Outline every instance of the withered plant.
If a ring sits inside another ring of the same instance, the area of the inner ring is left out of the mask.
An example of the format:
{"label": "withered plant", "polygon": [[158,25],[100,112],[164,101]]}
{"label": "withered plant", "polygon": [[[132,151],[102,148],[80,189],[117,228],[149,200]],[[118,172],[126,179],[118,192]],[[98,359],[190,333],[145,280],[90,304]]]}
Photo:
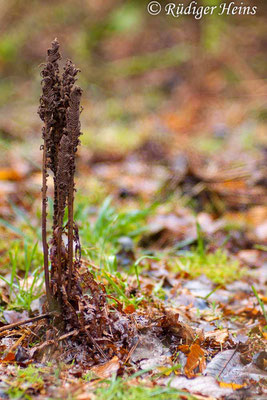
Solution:
{"label": "withered plant", "polygon": [[[47,52],[47,61],[42,70],[42,94],[38,113],[44,124],[42,132],[43,139],[42,194],[42,236],[46,292],[50,311],[56,311],[57,319],[57,326],[67,332],[67,337],[76,337],[74,348],[77,354],[77,340],[86,350],[86,357],[92,360],[106,359],[114,354],[124,345],[128,346],[128,342],[132,336],[132,330],[125,317],[115,308],[110,312],[104,287],[95,281],[92,274],[87,270],[81,272],[81,250],[78,229],[74,221],[74,198],[75,186],[74,182],[75,164],[75,157],[79,143],[80,129],[80,101],[82,92],[81,88],[75,85],[76,77],[79,70],[68,59],[61,76],[58,62],[61,57],[59,51],[59,44],[56,39],[52,42],[52,46]],[[47,179],[52,173],[54,186],[52,235],[48,242],[47,215],[47,198],[48,194]],[[64,223],[66,212],[68,217],[67,224]],[[74,342],[70,342],[68,353]]]}
{"label": "withered plant", "polygon": [[[56,306],[62,306],[62,298],[69,295],[72,288],[74,266],[80,265],[80,248],[78,231],[73,219],[75,156],[79,144],[80,128],[80,101],[82,92],[81,88],[75,86],[76,76],[79,71],[71,61],[67,60],[62,76],[60,75],[58,62],[60,57],[58,40],[53,40],[52,48],[48,50],[47,61],[41,73],[42,77],[42,94],[40,101],[39,114],[44,123],[43,132],[43,167],[42,204],[42,235],[46,291],[50,309]],[[49,169],[52,173],[54,185],[53,219],[52,236],[50,243],[50,250],[47,240],[47,181]],[[66,209],[68,213],[68,221],[65,227],[63,223]],[[66,230],[68,239],[66,248],[63,240]],[[73,249],[75,241],[75,260],[73,260]],[[51,270],[49,274],[49,258],[51,263]]]}

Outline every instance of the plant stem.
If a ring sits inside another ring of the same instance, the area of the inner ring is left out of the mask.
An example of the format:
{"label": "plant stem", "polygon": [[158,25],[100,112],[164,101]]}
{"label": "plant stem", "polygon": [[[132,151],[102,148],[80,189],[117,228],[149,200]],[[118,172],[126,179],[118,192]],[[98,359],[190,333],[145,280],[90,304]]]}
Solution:
{"label": "plant stem", "polygon": [[21,321],[20,321],[6,325],[0,327],[0,332],[2,332],[6,330],[12,329],[19,326],[24,325],[28,323],[34,322],[45,318],[48,318],[54,315],[53,314],[52,312],[49,313],[43,314],[38,316]]}
{"label": "plant stem", "polygon": [[70,294],[72,277],[73,256],[73,212],[74,182],[74,177],[72,173],[71,182],[69,187],[68,200],[68,285],[67,292],[68,296]]}
{"label": "plant stem", "polygon": [[47,149],[46,147],[47,127],[47,122],[45,125],[44,136],[43,155],[42,178],[42,240],[44,260],[45,283],[47,299],[48,300],[49,308],[50,310],[52,307],[52,302],[50,290],[49,275],[48,255],[47,232],[47,224],[46,220],[47,216],[47,167],[46,163],[47,163],[46,157],[47,157],[46,153]]}

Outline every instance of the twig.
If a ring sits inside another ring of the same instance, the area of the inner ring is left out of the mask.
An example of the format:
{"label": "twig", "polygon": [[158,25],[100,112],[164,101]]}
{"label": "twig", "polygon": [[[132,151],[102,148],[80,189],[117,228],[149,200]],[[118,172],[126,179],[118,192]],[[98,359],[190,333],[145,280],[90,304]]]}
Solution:
{"label": "twig", "polygon": [[61,341],[66,339],[72,336],[76,336],[79,332],[79,331],[80,330],[76,329],[72,331],[59,337],[57,340],[57,341]]}
{"label": "twig", "polygon": [[218,379],[222,374],[233,358],[237,352],[238,348],[238,345],[229,359],[228,359],[224,366],[221,370],[219,374],[218,375]]}
{"label": "twig", "polygon": [[54,312],[50,312],[50,313],[43,314],[38,316],[21,321],[20,321],[6,325],[0,327],[0,332],[2,332],[6,330],[12,329],[19,326],[23,325],[40,320],[46,318],[48,318],[54,315],[55,314]]}
{"label": "twig", "polygon": [[130,358],[140,342],[141,338],[140,340],[140,336],[137,341],[132,347],[129,352],[126,359],[125,360],[124,364],[128,363],[127,362]]}
{"label": "twig", "polygon": [[9,350],[9,353],[13,353],[15,349],[19,346],[21,342],[25,339],[26,335],[24,332],[22,335],[14,344]]}
{"label": "twig", "polygon": [[106,355],[104,353],[101,348],[96,341],[91,335],[90,333],[85,330],[90,327],[90,325],[86,325],[81,331],[77,329],[76,329],[68,333],[61,336],[57,339],[57,342],[61,341],[68,338],[68,337],[75,336],[81,332],[84,332],[92,343],[103,357],[106,359],[107,359]]}

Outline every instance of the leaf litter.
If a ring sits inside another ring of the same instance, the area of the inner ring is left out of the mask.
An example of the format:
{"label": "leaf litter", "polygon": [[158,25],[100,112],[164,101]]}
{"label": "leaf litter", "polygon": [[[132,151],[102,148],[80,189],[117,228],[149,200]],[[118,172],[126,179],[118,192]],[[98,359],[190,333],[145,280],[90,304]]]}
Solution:
{"label": "leaf litter", "polygon": [[[60,223],[60,228],[53,227],[51,247],[52,263],[52,291],[60,299],[64,317],[62,322],[57,313],[39,321],[30,321],[26,326],[8,327],[0,331],[0,345],[3,356],[1,362],[2,375],[7,374],[15,380],[3,381],[4,390],[17,384],[29,393],[42,396],[52,395],[57,392],[58,383],[55,378],[50,386],[48,382],[56,365],[59,369],[57,374],[66,384],[61,397],[69,390],[78,398],[94,398],[94,386],[113,376],[125,377],[141,370],[143,379],[157,377],[157,382],[207,398],[251,398],[265,395],[263,385],[266,381],[265,320],[260,306],[251,289],[252,283],[264,304],[263,280],[251,275],[243,281],[239,271],[264,269],[264,258],[262,250],[254,250],[253,245],[264,246],[266,230],[261,216],[267,212],[263,202],[267,192],[262,184],[265,168],[260,154],[255,161],[240,151],[239,162],[233,163],[231,151],[207,159],[195,152],[184,152],[178,160],[147,140],[133,152],[123,157],[114,157],[113,166],[100,165],[104,155],[95,153],[90,158],[97,177],[123,202],[125,198],[148,197],[154,194],[154,202],[161,202],[155,214],[148,217],[147,233],[139,235],[139,242],[128,243],[121,234],[116,254],[120,274],[101,275],[98,264],[88,272],[84,259],[79,256],[79,232],[73,228],[73,239],[77,248],[71,298],[66,297],[70,267],[66,253],[66,241],[69,225],[63,225],[63,206],[67,200],[66,189],[68,182],[57,174],[57,169],[67,173],[67,159],[64,155],[64,147],[69,146],[66,133],[49,150],[55,180],[62,179],[65,185],[56,184],[55,191],[59,191],[56,217]],[[131,280],[125,271],[136,258],[134,254],[142,249],[148,250],[153,254],[160,250],[164,256],[158,261],[151,260],[141,265],[141,274]],[[209,212],[198,212],[197,220],[201,230],[200,236],[195,216],[186,206],[162,203],[176,192],[195,201],[195,210],[208,208]],[[225,239],[231,222],[238,220],[241,209],[250,210],[242,212],[244,229],[241,240],[238,232],[231,234],[225,245],[227,256],[223,265],[223,254],[213,258]],[[69,92],[72,81],[63,86],[66,97],[62,98],[58,91],[55,95],[62,108],[62,113],[51,122],[53,130],[59,127],[69,130],[68,122],[63,110],[69,100]],[[27,316],[21,311],[7,310],[3,314],[2,326],[23,321]],[[64,290],[57,286],[59,265],[53,255],[60,248],[64,262],[63,274]],[[22,383],[21,378],[28,373],[29,367],[45,376],[43,382]],[[238,280],[231,284],[233,277],[216,280],[220,271],[233,260],[231,267]],[[17,182],[27,178],[15,174],[13,168],[3,171],[2,180]],[[181,129],[181,121],[173,116],[161,117],[174,131]],[[196,261],[201,261],[201,269],[215,269],[215,275],[199,274]],[[117,288],[123,293],[123,276],[129,284],[123,298],[118,296]],[[6,201],[1,209],[4,215],[11,215]],[[65,74],[74,73],[72,64],[66,64]],[[107,291],[107,275],[114,290]],[[4,286],[7,291],[1,295],[4,303],[10,287]],[[125,176],[118,180],[118,170],[123,171]],[[16,380],[18,365],[23,374]],[[158,165],[159,157],[168,167]],[[60,363],[47,367],[56,358]],[[251,180],[254,170],[258,171],[256,178]],[[133,295],[141,300],[131,303]],[[79,384],[84,392],[78,391]],[[196,248],[199,253],[192,255]],[[58,79],[57,71],[53,79]]]}

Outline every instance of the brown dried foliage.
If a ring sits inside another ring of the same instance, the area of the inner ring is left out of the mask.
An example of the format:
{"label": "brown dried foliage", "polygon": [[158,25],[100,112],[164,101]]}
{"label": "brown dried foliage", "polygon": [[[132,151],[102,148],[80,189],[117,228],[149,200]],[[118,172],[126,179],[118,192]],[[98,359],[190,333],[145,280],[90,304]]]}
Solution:
{"label": "brown dried foliage", "polygon": [[[75,155],[79,143],[80,129],[80,100],[82,92],[80,88],[75,86],[76,76],[79,71],[68,59],[61,77],[58,62],[61,57],[59,51],[59,42],[55,39],[47,53],[47,61],[41,73],[42,77],[42,94],[40,101],[39,114],[44,123],[43,134],[44,143],[43,148],[43,213],[42,224],[45,274],[46,278],[46,289],[50,307],[52,309],[52,296],[61,306],[62,300],[62,286],[64,282],[63,275],[67,275],[67,269],[69,269],[68,278],[68,293],[71,289],[73,257],[73,243],[75,238],[79,246],[78,233],[74,235],[73,210],[74,174],[75,170]],[[52,171],[54,183],[54,199],[53,232],[50,249],[51,272],[49,277],[48,264],[48,252],[46,219],[47,215],[47,185],[48,169]],[[66,229],[63,224],[66,205],[68,205],[68,244],[66,249],[62,239]]]}
{"label": "brown dried foliage", "polygon": [[[58,62],[61,58],[57,39],[52,42],[52,47],[47,52],[47,61],[41,73],[42,77],[42,95],[40,99],[39,116],[44,121],[43,134],[43,178],[42,227],[44,262],[46,281],[46,290],[50,308],[56,304],[62,308],[66,290],[70,291],[75,280],[72,275],[73,263],[79,264],[78,251],[75,252],[75,260],[73,260],[73,246],[75,241],[76,249],[80,247],[78,230],[73,220],[74,179],[75,165],[75,155],[79,143],[80,129],[80,102],[82,91],[79,87],[75,86],[76,76],[79,71],[68,59],[61,77]],[[54,183],[54,206],[52,236],[49,249],[47,241],[47,184],[48,170],[52,171]],[[68,207],[68,223],[66,227],[62,225],[66,209]],[[68,243],[66,247],[62,239],[68,230]],[[50,258],[51,268],[50,274],[47,266]]]}
{"label": "brown dried foliage", "polygon": [[[59,317],[55,317],[56,328],[53,332],[64,329],[64,334],[59,337],[67,341],[67,353],[71,359],[76,358],[83,359],[92,364],[96,362],[111,359],[115,356],[126,362],[138,344],[138,330],[148,330],[153,325],[155,330],[155,334],[161,334],[166,331],[173,337],[182,337],[183,326],[178,321],[178,316],[167,312],[163,318],[156,317],[156,324],[151,325],[152,316],[144,319],[143,324],[132,308],[130,315],[127,309],[123,310],[123,305],[111,296],[107,296],[104,287],[96,282],[92,274],[87,270],[82,272],[81,259],[81,249],[78,228],[73,219],[74,196],[75,188],[74,180],[75,168],[75,157],[79,143],[80,129],[80,104],[82,89],[74,85],[79,70],[68,60],[61,76],[58,63],[60,58],[58,41],[54,39],[51,49],[48,50],[47,61],[42,71],[42,94],[40,101],[39,114],[44,123],[43,132],[43,177],[42,200],[42,232],[46,289],[50,311],[55,310]],[[47,235],[47,184],[48,170],[52,174],[54,185],[54,203],[52,233],[48,246]],[[64,225],[64,214],[68,211],[68,223]],[[108,304],[107,297],[116,301],[114,305]],[[51,341],[56,344],[56,338]]]}
{"label": "brown dried foliage", "polygon": [[[40,99],[39,116],[44,121],[43,134],[43,176],[42,199],[42,233],[46,290],[50,310],[58,310],[61,316],[56,319],[57,327],[63,328],[71,337],[74,332],[79,332],[79,336],[75,334],[75,347],[78,341],[82,348],[86,345],[88,357],[95,361],[109,358],[118,353],[122,347],[127,348],[133,336],[133,330],[127,319],[114,309],[110,313],[106,300],[105,289],[95,281],[92,274],[87,271],[81,274],[81,249],[78,228],[73,219],[74,194],[75,190],[74,178],[75,170],[75,157],[79,143],[80,129],[80,103],[82,91],[75,83],[78,70],[71,61],[67,61],[61,77],[58,62],[61,57],[59,51],[59,45],[56,38],[47,53],[47,61],[41,73],[42,77],[42,95]],[[47,185],[48,171],[52,172],[54,185],[52,236],[48,245],[47,236]],[[68,215],[68,223],[64,226],[64,216],[67,209]],[[67,236],[67,246],[64,240],[64,236]],[[73,346],[69,343],[69,348]]]}

